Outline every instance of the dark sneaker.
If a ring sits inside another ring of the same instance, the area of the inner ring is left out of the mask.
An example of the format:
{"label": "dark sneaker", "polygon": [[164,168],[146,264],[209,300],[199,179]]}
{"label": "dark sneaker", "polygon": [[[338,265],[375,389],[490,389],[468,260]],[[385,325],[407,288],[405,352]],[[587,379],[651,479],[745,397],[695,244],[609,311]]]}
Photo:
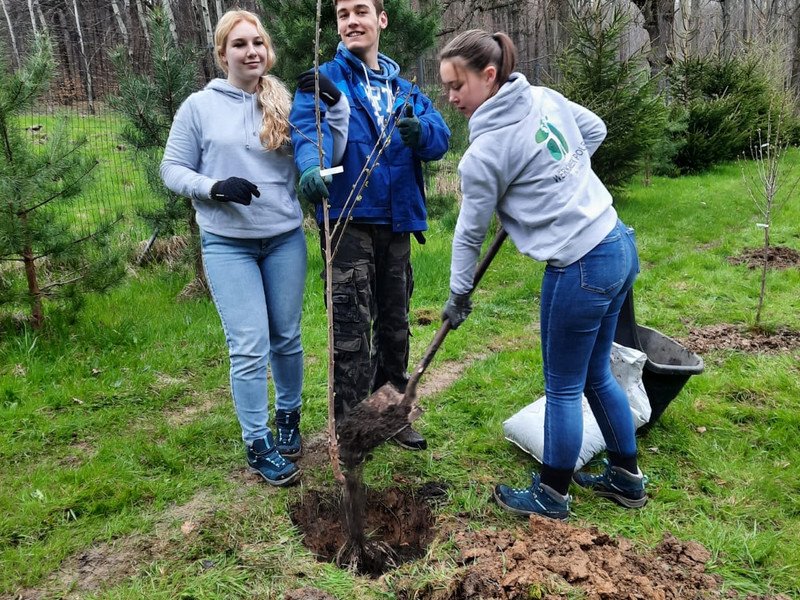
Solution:
{"label": "dark sneaker", "polygon": [[302,445],[301,436],[299,428],[300,418],[300,409],[290,411],[282,410],[276,410],[277,445],[277,449],[284,458],[293,459],[300,457],[302,453]]}
{"label": "dark sneaker", "polygon": [[404,448],[408,450],[423,450],[427,449],[427,440],[410,426],[407,426],[401,430],[392,437],[392,441]]}
{"label": "dark sneaker", "polygon": [[525,516],[535,514],[559,520],[567,520],[569,515],[569,504],[571,499],[570,495],[561,495],[549,486],[540,483],[540,477],[537,473],[533,478],[533,484],[528,488],[511,488],[505,485],[497,485],[494,490],[494,498],[501,507],[511,513]]}
{"label": "dark sneaker", "polygon": [[267,432],[267,438],[255,440],[251,446],[247,446],[246,452],[248,465],[252,471],[258,474],[271,485],[278,486],[288,485],[298,479],[301,473],[297,466],[283,457],[278,451],[271,432]]}
{"label": "dark sneaker", "polygon": [[642,508],[648,500],[645,490],[646,479],[642,474],[640,469],[636,475],[620,467],[613,467],[605,460],[606,467],[603,473],[595,475],[577,471],[573,476],[573,481],[580,486],[591,490],[599,496],[608,498],[627,508]]}

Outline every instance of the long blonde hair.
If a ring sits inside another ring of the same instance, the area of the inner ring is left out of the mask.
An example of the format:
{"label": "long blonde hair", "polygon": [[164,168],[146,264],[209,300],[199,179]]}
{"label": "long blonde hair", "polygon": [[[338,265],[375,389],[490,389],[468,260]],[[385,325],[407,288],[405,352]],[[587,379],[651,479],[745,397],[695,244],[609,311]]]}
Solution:
{"label": "long blonde hair", "polygon": [[267,52],[265,74],[261,77],[257,87],[258,101],[262,109],[262,121],[259,136],[262,145],[268,150],[275,150],[290,142],[289,114],[291,106],[291,96],[285,85],[275,76],[268,74],[275,62],[276,57],[270,37],[256,15],[251,12],[243,10],[229,10],[219,20],[214,33],[216,63],[227,76],[228,69],[222,58],[230,32],[240,21],[247,21],[253,25],[264,42]]}

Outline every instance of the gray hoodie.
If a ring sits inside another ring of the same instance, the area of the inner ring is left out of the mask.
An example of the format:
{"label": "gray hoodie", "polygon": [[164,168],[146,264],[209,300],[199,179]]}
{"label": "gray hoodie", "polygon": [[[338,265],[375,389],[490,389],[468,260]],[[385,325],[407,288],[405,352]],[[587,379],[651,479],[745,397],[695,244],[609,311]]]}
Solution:
{"label": "gray hoodie", "polygon": [[471,291],[476,262],[494,210],[519,251],[535,259],[557,266],[567,266],[580,258],[597,245],[615,226],[618,217],[612,205],[612,197],[591,168],[590,157],[605,138],[606,127],[597,115],[548,88],[531,86],[522,73],[513,73],[496,95],[488,99],[474,112],[469,121],[469,147],[458,165],[463,199],[453,241],[450,287],[455,294]]}
{"label": "gray hoodie", "polygon": [[[198,225],[204,230],[217,235],[238,238],[269,238],[300,227],[303,215],[295,193],[297,174],[290,143],[275,151],[265,151],[259,139],[262,114],[255,94],[249,94],[222,79],[214,79],[202,91],[192,94],[179,108],[172,125],[160,168],[160,174],[166,186],[175,193],[190,198],[197,213]],[[209,199],[212,184],[233,176],[247,179],[258,187],[260,194],[249,206]],[[341,160],[347,136],[349,106],[345,98],[325,113],[334,137],[334,164]]]}

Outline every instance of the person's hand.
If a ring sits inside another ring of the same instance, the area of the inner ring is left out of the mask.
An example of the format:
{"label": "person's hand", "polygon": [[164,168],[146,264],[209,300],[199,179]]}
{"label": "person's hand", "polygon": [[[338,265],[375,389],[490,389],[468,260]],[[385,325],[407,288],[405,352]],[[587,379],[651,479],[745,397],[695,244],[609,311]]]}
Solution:
{"label": "person's hand", "polygon": [[405,112],[405,116],[397,120],[397,127],[400,133],[403,142],[411,148],[415,148],[419,146],[421,134],[421,125],[419,120],[414,114],[414,108],[410,105],[406,105]]}
{"label": "person's hand", "polygon": [[[323,74],[319,72],[319,90],[320,98],[329,106],[335,105],[339,100],[341,96],[341,92],[336,86],[333,81]],[[303,92],[314,93],[315,89],[315,78],[313,68],[298,76],[297,84],[298,90]]]}
{"label": "person's hand", "polygon": [[260,197],[260,193],[256,185],[245,179],[237,177],[230,177],[224,180],[218,181],[212,186],[209,198],[223,202],[232,202],[244,205],[250,205],[253,196]]}
{"label": "person's hand", "polygon": [[330,196],[327,186],[331,181],[331,175],[323,177],[320,174],[320,170],[319,166],[308,167],[302,174],[299,185],[301,195],[309,201],[315,204],[319,204]]}
{"label": "person's hand", "polygon": [[448,319],[452,329],[457,329],[468,317],[472,310],[472,302],[469,294],[458,294],[451,291],[448,299],[442,311],[442,320]]}

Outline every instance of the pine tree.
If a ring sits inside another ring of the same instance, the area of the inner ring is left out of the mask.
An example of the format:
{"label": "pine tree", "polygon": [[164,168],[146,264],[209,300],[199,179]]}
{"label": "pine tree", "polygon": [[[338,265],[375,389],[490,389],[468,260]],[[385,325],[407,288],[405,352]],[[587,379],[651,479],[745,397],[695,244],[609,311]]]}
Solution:
{"label": "pine tree", "polygon": [[142,166],[151,192],[163,202],[156,209],[138,210],[138,215],[146,221],[154,232],[151,243],[157,235],[170,235],[186,224],[191,238],[190,245],[196,280],[202,289],[206,288],[199,246],[199,231],[190,201],[174,193],[165,187],[159,175],[159,166],[175,114],[183,101],[197,89],[199,53],[196,49],[178,46],[170,30],[169,22],[162,10],[154,10],[148,17],[151,41],[151,60],[146,73],[136,73],[125,48],[117,48],[111,56],[119,77],[119,95],[111,99],[111,105],[126,118],[122,137],[135,149],[138,164]]}
{"label": "pine tree", "polygon": [[[31,131],[23,128],[20,117],[24,111],[35,107],[35,103],[45,90],[52,76],[54,63],[51,41],[45,36],[35,38],[30,56],[18,70],[12,73],[6,64],[0,64],[0,140],[3,156],[0,166],[0,278],[0,304],[14,308],[27,301],[30,307],[32,327],[40,328],[44,321],[44,299],[66,301],[74,308],[86,291],[106,289],[122,276],[121,257],[109,248],[107,237],[112,224],[107,224],[89,235],[78,234],[71,225],[69,205],[89,182],[97,160],[85,151],[86,138],[70,138],[65,119],[49,125],[34,139]],[[5,62],[5,55],[0,52],[0,61]]]}
{"label": "pine tree", "polygon": [[[313,48],[316,13],[316,0],[261,0],[266,27],[276,48],[277,60],[273,72],[292,88],[298,75],[312,66],[314,61]],[[384,7],[389,17],[389,27],[381,33],[380,51],[395,60],[402,68],[408,66],[427,49],[433,46],[438,29],[441,12],[440,3],[427,0],[420,2],[423,8],[419,11],[412,10],[410,0],[384,0]],[[320,29],[320,63],[332,59],[339,41],[333,5],[330,0],[324,0]]]}
{"label": "pine tree", "polygon": [[629,181],[651,158],[666,139],[666,107],[657,90],[657,79],[651,76],[648,63],[640,53],[624,57],[623,37],[630,22],[630,18],[618,9],[604,5],[584,7],[582,14],[575,13],[570,24],[572,42],[559,59],[562,80],[556,87],[569,99],[590,109],[603,119],[608,129],[607,138],[592,158],[593,168],[603,182],[610,187],[617,187]]}

